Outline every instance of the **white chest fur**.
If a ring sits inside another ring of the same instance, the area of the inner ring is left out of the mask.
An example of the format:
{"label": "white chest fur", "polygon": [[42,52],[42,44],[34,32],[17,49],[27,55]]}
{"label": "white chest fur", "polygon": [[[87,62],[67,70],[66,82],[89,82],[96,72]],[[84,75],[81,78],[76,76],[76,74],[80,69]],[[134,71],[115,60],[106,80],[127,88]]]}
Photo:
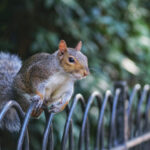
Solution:
{"label": "white chest fur", "polygon": [[60,73],[58,73],[54,75],[49,78],[46,82],[45,97],[46,101],[47,100],[51,103],[56,101],[61,100],[61,96],[71,88],[73,88],[73,82],[72,80],[68,75]]}

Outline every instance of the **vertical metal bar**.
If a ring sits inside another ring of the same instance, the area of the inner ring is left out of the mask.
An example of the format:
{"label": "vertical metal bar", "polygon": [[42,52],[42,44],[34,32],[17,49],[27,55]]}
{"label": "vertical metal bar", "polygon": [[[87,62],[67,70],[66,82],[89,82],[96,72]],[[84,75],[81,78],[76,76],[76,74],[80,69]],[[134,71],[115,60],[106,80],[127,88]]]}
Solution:
{"label": "vertical metal bar", "polygon": [[54,145],[53,132],[53,124],[51,124],[50,129],[49,135],[49,139],[48,142],[49,144],[48,147],[49,145],[48,150],[54,150]]}
{"label": "vertical metal bar", "polygon": [[[108,103],[105,111],[107,112],[104,114],[104,118],[106,113],[106,117],[107,115],[109,119],[108,121],[108,124],[106,124],[103,120],[102,127],[102,137],[103,135],[102,142],[102,150],[109,149],[110,138],[111,124],[111,117],[112,107],[113,95],[111,94],[108,99]],[[105,134],[105,130],[106,132],[108,134]],[[108,112],[107,110],[108,108]]]}
{"label": "vertical metal bar", "polygon": [[46,126],[43,139],[42,146],[42,150],[46,150],[47,148],[48,139],[50,130],[50,127],[52,123],[52,118],[53,120],[54,113],[52,113],[49,115],[49,119]]}
{"label": "vertical metal bar", "polygon": [[69,135],[69,150],[73,150],[74,145],[72,144],[74,144],[73,139],[73,129],[72,118],[70,122]]}
{"label": "vertical metal bar", "polygon": [[[66,150],[66,145],[68,137],[68,133],[70,128],[71,119],[75,108],[78,101],[80,100],[80,101],[82,105],[83,110],[82,108],[83,111],[85,107],[85,104],[83,96],[81,94],[77,94],[74,99],[71,106],[69,114],[66,121],[64,130],[63,135],[62,141],[61,144],[61,150]],[[73,139],[73,135],[70,134],[72,140],[72,137]],[[73,142],[71,139],[70,143],[71,142]]]}
{"label": "vertical metal bar", "polygon": [[145,115],[146,119],[145,124],[145,128],[146,132],[150,130],[150,115],[149,117],[150,113],[150,92],[147,100],[147,101]]}
{"label": "vertical metal bar", "polygon": [[120,89],[121,91],[119,98],[117,110],[117,118],[116,122],[117,130],[117,138],[118,144],[125,144],[125,143],[127,140],[128,136],[128,132],[126,128],[128,128],[127,125],[128,127],[127,120],[127,116],[125,112],[126,106],[125,108],[127,97],[127,86],[126,82],[120,81],[121,82],[116,82],[114,86],[115,91],[116,89]]}
{"label": "vertical metal bar", "polygon": [[110,91],[106,91],[105,97],[103,101],[103,103],[101,107],[101,112],[100,110],[99,116],[97,128],[96,140],[95,145],[95,150],[99,150],[100,147],[100,149],[103,148],[103,141],[104,143],[103,138],[104,138],[103,135],[103,123],[104,113],[106,108],[107,102],[112,96]]}
{"label": "vertical metal bar", "polygon": [[136,116],[133,116],[133,111],[134,107],[133,106],[135,99],[137,104],[138,102],[138,98],[136,100],[135,97],[140,97],[139,96],[139,95],[141,88],[140,84],[136,84],[134,87],[134,88],[129,97],[128,110],[127,108],[126,114],[127,112],[128,123],[128,127],[129,139],[133,137],[134,137],[134,129],[133,131],[134,127],[133,129],[134,122],[133,121],[135,120],[132,118]]}
{"label": "vertical metal bar", "polygon": [[[53,126],[52,121],[51,123],[48,136],[48,144],[47,149],[50,150],[54,150],[54,143],[53,130]],[[45,119],[46,117],[46,123],[45,130],[46,130],[49,120],[50,114],[48,111],[48,109],[46,106],[44,109]],[[45,133],[45,131],[43,132]]]}
{"label": "vertical metal bar", "polygon": [[148,95],[149,89],[150,91],[150,86],[149,85],[145,85],[143,90],[142,93],[138,106],[137,117],[137,121],[138,131],[138,135],[140,135],[142,131],[141,124],[142,120],[141,116],[142,118],[141,114],[142,116],[142,106]]}
{"label": "vertical metal bar", "polygon": [[88,119],[88,113],[92,103],[93,103],[95,97],[99,104],[100,102],[101,104],[101,94],[100,96],[99,92],[95,92],[93,93],[92,94],[88,100],[88,103],[87,103],[83,118],[81,131],[80,132],[79,142],[78,145],[78,149],[81,150],[83,149],[83,142],[85,142],[85,131]]}
{"label": "vertical metal bar", "polygon": [[[100,149],[103,150],[104,148],[104,122],[102,122],[101,127],[100,140]],[[104,116],[103,115],[103,117],[104,117]]]}
{"label": "vertical metal bar", "polygon": [[88,150],[89,150],[90,136],[89,131],[90,133],[89,122],[88,117],[87,119],[85,131],[85,149]]}
{"label": "vertical metal bar", "polygon": [[[22,147],[24,140],[25,135],[27,135],[27,131],[26,133],[27,129],[27,126],[32,112],[34,107],[35,103],[32,103],[29,108],[26,114],[24,122],[21,130],[19,140],[18,141],[17,150],[22,150]],[[28,142],[28,140],[25,141]]]}
{"label": "vertical metal bar", "polygon": [[115,94],[113,101],[112,112],[111,118],[111,122],[110,125],[111,123],[110,135],[109,148],[110,148],[117,145],[116,138],[116,116],[117,106],[119,98],[120,92],[121,92],[120,89],[116,89]]}
{"label": "vertical metal bar", "polygon": [[[150,86],[149,85],[145,85],[143,89],[142,94],[139,101],[137,113],[137,125],[138,129],[137,127],[138,132],[137,133],[138,135],[137,136],[141,135],[143,131],[142,130],[142,122],[143,124],[142,120],[143,122],[142,113],[143,115],[142,108],[143,104],[146,99],[147,99],[150,88]],[[143,148],[143,144],[140,144],[138,147],[139,150],[142,150]]]}
{"label": "vertical metal bar", "polygon": [[[145,116],[145,122],[144,131],[145,133],[149,131],[150,131],[150,116],[149,118],[150,114],[150,92],[149,92],[146,105]],[[150,146],[150,141],[147,141],[144,148],[148,150]]]}

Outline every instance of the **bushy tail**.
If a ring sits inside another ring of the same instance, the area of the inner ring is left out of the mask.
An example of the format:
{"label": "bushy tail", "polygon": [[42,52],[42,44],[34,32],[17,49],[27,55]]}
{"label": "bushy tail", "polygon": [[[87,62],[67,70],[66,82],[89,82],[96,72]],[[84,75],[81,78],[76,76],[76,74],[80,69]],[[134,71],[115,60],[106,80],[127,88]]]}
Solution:
{"label": "bushy tail", "polygon": [[22,61],[20,59],[17,55],[13,55],[9,53],[0,52],[0,74],[2,74],[6,76],[9,75],[11,78],[12,80],[16,74],[17,74],[20,69],[22,65]]}
{"label": "bushy tail", "polygon": [[[14,78],[20,69],[22,65],[22,63],[18,56],[9,54],[9,53],[0,52],[0,110],[1,110],[6,102],[13,99],[12,85]],[[0,124],[0,128],[5,128],[11,131],[15,131],[18,130],[19,126],[19,124],[15,124],[14,120],[17,118],[18,119],[19,119],[17,115],[15,110],[13,108],[11,109],[10,109],[4,118],[4,119]]]}

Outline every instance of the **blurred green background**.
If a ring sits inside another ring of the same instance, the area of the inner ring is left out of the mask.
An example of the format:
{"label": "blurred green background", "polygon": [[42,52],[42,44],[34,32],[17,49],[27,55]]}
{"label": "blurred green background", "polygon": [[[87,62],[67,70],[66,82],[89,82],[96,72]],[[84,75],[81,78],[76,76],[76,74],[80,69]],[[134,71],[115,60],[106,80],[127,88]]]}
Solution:
{"label": "blurred green background", "polygon": [[[61,39],[64,39],[69,47],[75,47],[78,41],[82,40],[83,44],[82,52],[88,56],[91,75],[86,79],[76,84],[75,93],[81,92],[87,98],[93,90],[98,90],[103,92],[107,89],[112,89],[114,81],[123,80],[127,81],[128,85],[132,87],[136,83],[142,83],[140,84],[150,83],[150,71],[149,67],[150,63],[150,1],[148,0],[71,0],[35,0],[37,1],[29,0],[1,0],[0,5],[0,50],[18,54],[23,60],[27,58],[31,55],[38,52],[47,52],[51,53],[58,49],[58,44]],[[38,149],[41,141],[44,123],[44,117],[41,117],[41,122],[38,120],[32,120],[31,131],[34,133],[32,139],[32,149]],[[65,114],[62,113],[55,116],[55,142],[58,143],[61,139],[65,118]],[[77,123],[74,130],[75,136],[78,136],[80,124]],[[77,110],[74,116],[75,120],[81,119],[82,115],[79,115]],[[37,134],[39,138],[38,138],[34,135]]]}

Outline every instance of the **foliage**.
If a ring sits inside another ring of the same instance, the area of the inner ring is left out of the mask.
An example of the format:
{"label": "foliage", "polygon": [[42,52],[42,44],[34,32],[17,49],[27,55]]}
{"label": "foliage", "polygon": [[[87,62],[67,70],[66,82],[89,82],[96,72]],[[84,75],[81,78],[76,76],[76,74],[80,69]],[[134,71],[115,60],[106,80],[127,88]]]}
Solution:
{"label": "foliage", "polygon": [[149,14],[150,12],[150,2],[147,0],[131,0],[133,1],[125,0],[81,0],[83,1],[75,0],[39,0],[35,1],[29,0],[24,1],[22,0],[14,0],[10,1],[6,0],[2,0],[0,7],[0,15],[1,19],[0,32],[0,46],[1,50],[9,50],[14,53],[17,53],[24,59],[37,52],[45,51],[48,52],[54,52],[58,47],[59,39],[65,39],[70,47],[74,47],[79,40],[83,40],[83,52],[88,56],[91,75],[86,79],[76,84],[76,92],[83,92],[87,98],[93,90],[105,91],[107,89],[112,87],[114,81],[121,80],[126,80],[131,86],[138,82],[142,84],[149,83],[150,81],[150,71],[149,67],[150,61],[150,18]]}

